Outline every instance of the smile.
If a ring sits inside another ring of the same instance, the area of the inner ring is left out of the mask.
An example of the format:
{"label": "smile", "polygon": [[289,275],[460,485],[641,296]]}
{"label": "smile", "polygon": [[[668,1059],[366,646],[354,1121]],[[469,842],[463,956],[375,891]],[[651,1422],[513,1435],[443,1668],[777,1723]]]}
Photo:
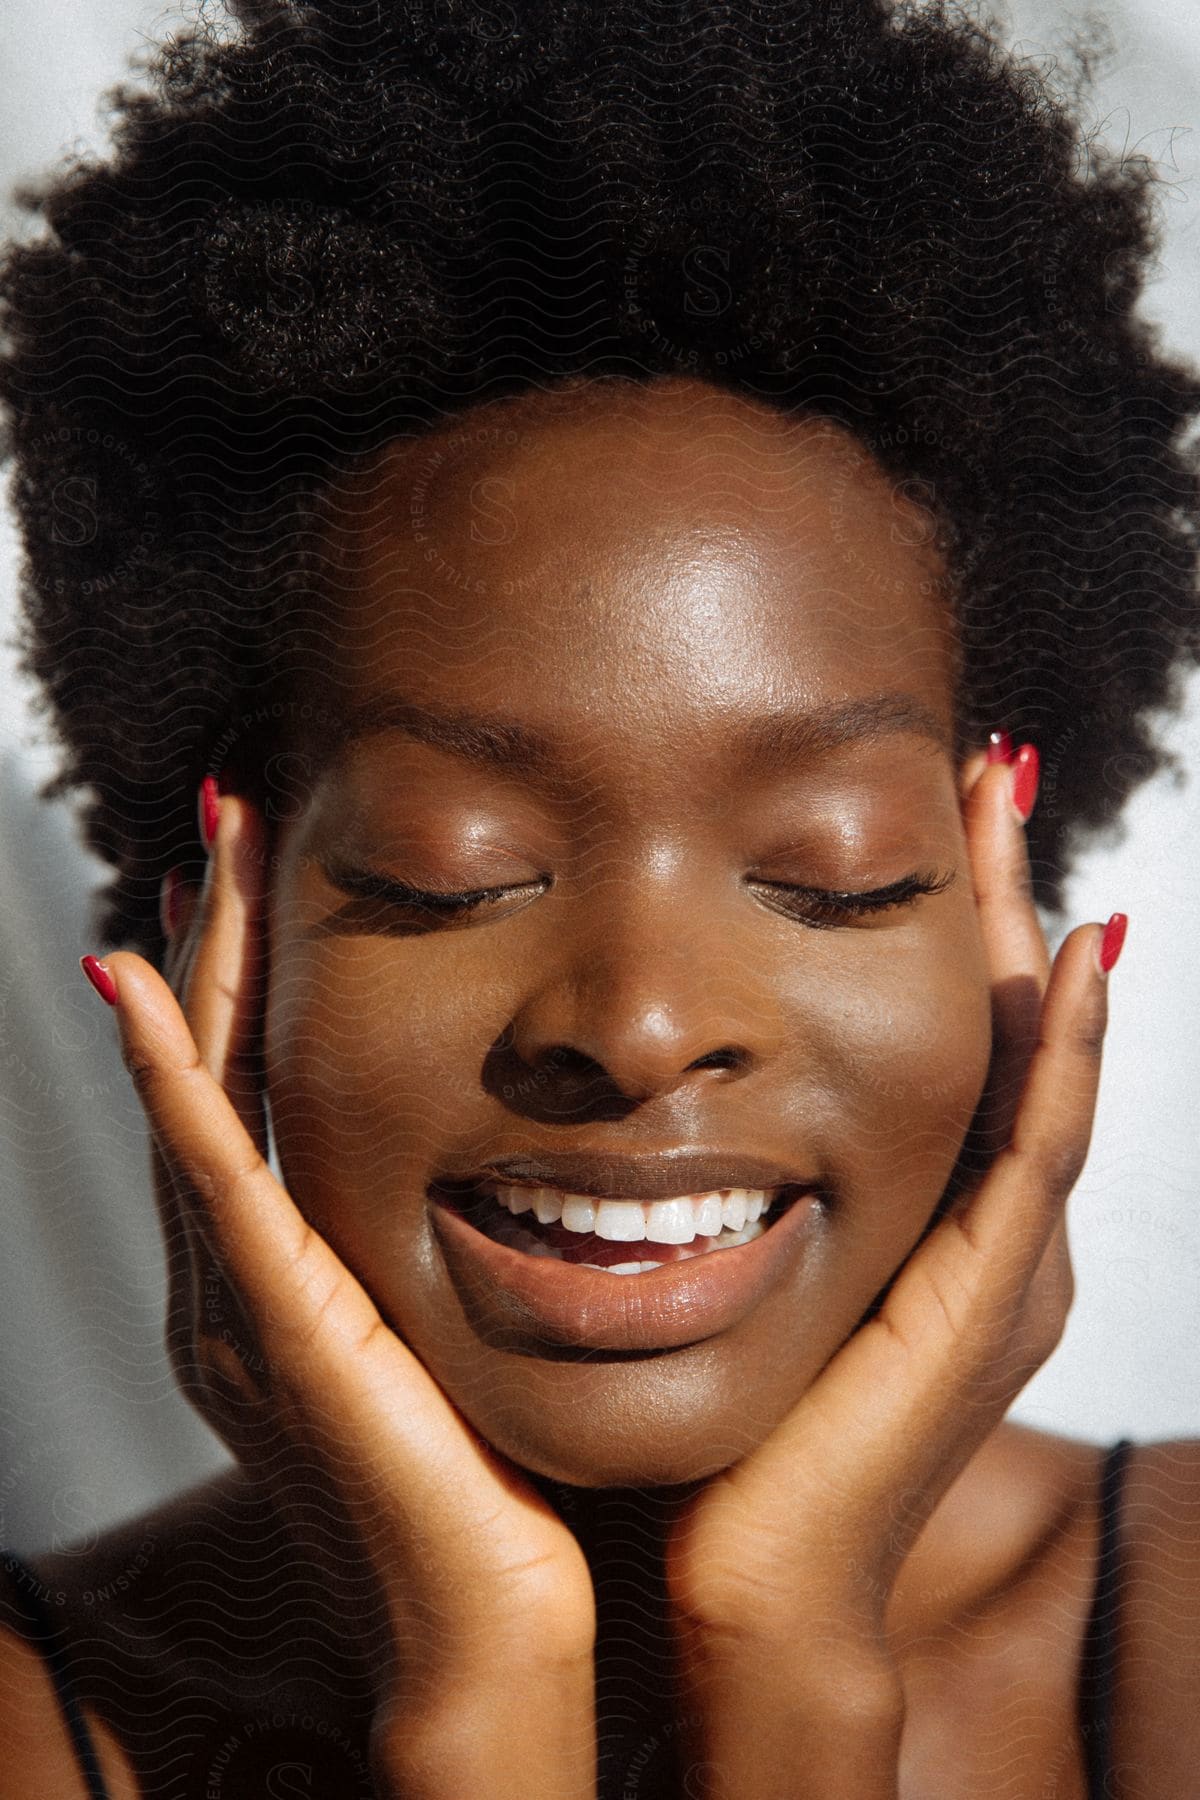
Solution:
{"label": "smile", "polygon": [[[528,1337],[569,1346],[631,1351],[689,1345],[731,1327],[804,1263],[820,1224],[823,1205],[813,1182],[787,1181],[777,1187],[716,1189],[670,1195],[660,1168],[655,1200],[579,1193],[490,1175],[431,1184],[431,1222],[451,1279],[477,1333],[489,1342]],[[684,1242],[663,1242],[644,1234],[672,1228]],[[720,1230],[709,1235],[699,1227],[715,1223],[714,1202],[721,1212]]]}
{"label": "smile", "polygon": [[[652,1200],[603,1198],[542,1186],[484,1181],[463,1215],[488,1238],[532,1257],[572,1263],[618,1275],[652,1273],[666,1263],[691,1259],[752,1242],[774,1222],[784,1190],[729,1188]],[[626,1246],[636,1243],[645,1247],[635,1259]]]}

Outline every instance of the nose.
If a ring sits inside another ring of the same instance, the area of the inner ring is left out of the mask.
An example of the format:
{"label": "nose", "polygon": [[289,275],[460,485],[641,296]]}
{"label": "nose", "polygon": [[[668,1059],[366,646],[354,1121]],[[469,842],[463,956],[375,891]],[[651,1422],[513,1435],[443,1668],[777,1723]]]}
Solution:
{"label": "nose", "polygon": [[610,904],[575,921],[576,928],[550,974],[514,1012],[509,1045],[527,1067],[560,1080],[601,1073],[628,1098],[640,1100],[670,1092],[702,1071],[715,1070],[717,1080],[747,1074],[767,1061],[779,1048],[783,1037],[778,995],[772,992],[770,935],[755,943],[732,927],[727,908],[705,913],[677,895],[639,895],[637,907]]}

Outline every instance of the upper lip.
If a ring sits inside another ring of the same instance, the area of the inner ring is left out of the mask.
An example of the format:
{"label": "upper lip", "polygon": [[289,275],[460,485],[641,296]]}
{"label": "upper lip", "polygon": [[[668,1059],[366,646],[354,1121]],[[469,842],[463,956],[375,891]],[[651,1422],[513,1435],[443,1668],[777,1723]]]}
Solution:
{"label": "upper lip", "polygon": [[476,1185],[482,1181],[542,1186],[596,1198],[661,1199],[731,1188],[772,1190],[787,1186],[812,1186],[812,1179],[797,1170],[763,1158],[734,1151],[682,1148],[635,1154],[542,1150],[534,1154],[495,1157],[486,1161],[464,1179]]}

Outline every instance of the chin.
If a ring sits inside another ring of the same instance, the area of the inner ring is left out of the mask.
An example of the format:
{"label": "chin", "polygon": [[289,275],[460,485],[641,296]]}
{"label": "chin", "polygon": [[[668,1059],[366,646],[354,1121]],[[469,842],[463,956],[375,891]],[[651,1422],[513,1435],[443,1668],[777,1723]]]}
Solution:
{"label": "chin", "polygon": [[724,1453],[697,1446],[691,1450],[664,1451],[662,1447],[639,1454],[616,1455],[602,1460],[582,1455],[573,1447],[556,1454],[552,1451],[533,1457],[508,1455],[529,1473],[564,1485],[586,1489],[678,1487],[704,1481],[729,1467],[747,1452]]}
{"label": "chin", "polygon": [[670,1487],[701,1482],[727,1469],[754,1450],[770,1434],[768,1421],[755,1430],[753,1420],[718,1416],[717,1409],[688,1408],[673,1415],[663,1399],[650,1419],[631,1431],[637,1408],[629,1403],[614,1417],[598,1417],[585,1406],[576,1406],[560,1421],[546,1414],[519,1419],[471,1421],[493,1447],[528,1473],[561,1484],[585,1489]]}

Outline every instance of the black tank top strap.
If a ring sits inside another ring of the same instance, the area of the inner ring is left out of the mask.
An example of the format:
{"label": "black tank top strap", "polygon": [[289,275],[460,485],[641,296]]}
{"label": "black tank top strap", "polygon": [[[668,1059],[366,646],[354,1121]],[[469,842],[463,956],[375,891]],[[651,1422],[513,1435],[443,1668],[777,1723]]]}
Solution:
{"label": "black tank top strap", "polygon": [[1112,1714],[1117,1670],[1121,1559],[1119,1512],[1122,1476],[1132,1440],[1124,1437],[1110,1447],[1103,1464],[1100,1486],[1100,1531],[1096,1581],[1082,1655],[1079,1691],[1079,1727],[1087,1776],[1089,1800],[1111,1800],[1110,1784]]}
{"label": "black tank top strap", "polygon": [[45,1596],[45,1588],[33,1570],[11,1551],[0,1550],[0,1568],[4,1573],[11,1606],[3,1614],[0,1622],[11,1625],[31,1648],[41,1655],[48,1669],[87,1789],[89,1800],[109,1800],[93,1738],[76,1693],[66,1640],[55,1620]]}

